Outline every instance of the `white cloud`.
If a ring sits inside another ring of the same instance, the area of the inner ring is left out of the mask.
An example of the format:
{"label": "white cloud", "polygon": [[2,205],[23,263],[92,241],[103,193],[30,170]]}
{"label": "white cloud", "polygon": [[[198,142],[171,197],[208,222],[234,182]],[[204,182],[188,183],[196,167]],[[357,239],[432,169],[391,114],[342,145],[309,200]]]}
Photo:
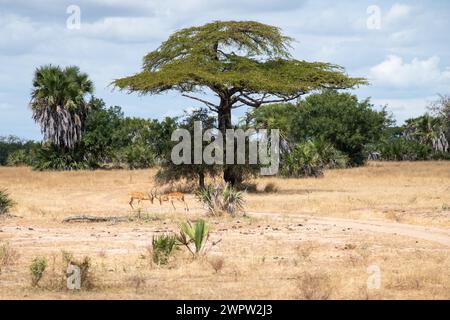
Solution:
{"label": "white cloud", "polygon": [[82,23],[81,26],[80,33],[87,37],[93,37],[101,39],[108,39],[118,41],[146,41],[158,39],[163,35],[168,34],[171,27],[168,19],[141,17],[108,17],[92,23]]}
{"label": "white cloud", "polygon": [[409,17],[412,11],[412,7],[407,5],[395,3],[386,14],[384,19],[386,24],[389,26],[391,26],[401,22],[405,21],[405,19]]}
{"label": "white cloud", "polygon": [[436,99],[436,97],[424,97],[426,98],[402,99],[390,98],[374,99],[370,101],[376,105],[387,106],[387,110],[392,112],[397,121],[398,125],[402,123],[406,120],[412,118],[422,115],[428,109],[426,109],[430,102]]}
{"label": "white cloud", "polygon": [[437,85],[438,87],[450,84],[450,68],[443,71],[440,70],[440,58],[436,56],[423,60],[415,58],[409,63],[404,61],[401,57],[394,55],[390,55],[386,60],[371,68],[369,78],[377,85],[385,87],[410,88],[421,87],[425,87],[429,88]]}

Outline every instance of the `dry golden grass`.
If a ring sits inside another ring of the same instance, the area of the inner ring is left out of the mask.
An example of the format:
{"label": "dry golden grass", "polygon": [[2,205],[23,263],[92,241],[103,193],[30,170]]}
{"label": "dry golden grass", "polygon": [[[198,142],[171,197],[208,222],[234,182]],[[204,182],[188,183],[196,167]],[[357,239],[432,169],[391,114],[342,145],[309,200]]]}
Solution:
{"label": "dry golden grass", "polygon": [[[0,298],[136,299],[315,299],[402,299],[450,299],[450,256],[448,243],[450,222],[450,162],[412,163],[373,163],[363,168],[327,171],[323,179],[296,179],[262,178],[255,181],[258,192],[247,195],[247,217],[207,218],[212,228],[210,242],[222,240],[219,244],[211,248],[207,256],[195,260],[184,250],[179,250],[166,267],[154,266],[147,250],[153,235],[165,232],[176,232],[178,222],[188,217],[193,219],[205,216],[205,211],[192,195],[186,196],[191,212],[187,216],[180,204],[174,213],[169,204],[164,205],[143,203],[141,219],[118,223],[62,223],[62,219],[71,215],[123,216],[137,214],[128,205],[128,192],[133,191],[147,191],[152,187],[155,170],[130,171],[34,172],[26,168],[0,168],[0,188],[7,188],[18,205],[11,213],[17,217],[0,219],[0,242],[11,244],[9,249],[17,253],[14,262],[5,265],[0,276]],[[90,256],[93,288],[79,292],[68,291],[61,283],[63,273],[62,250],[73,253],[75,260]],[[38,288],[31,288],[29,266],[35,256],[46,256],[50,263]],[[381,288],[367,289],[368,274],[367,269],[372,264],[381,269]],[[376,222],[377,226],[368,225],[368,220]],[[426,238],[427,232],[437,237]],[[413,224],[418,227],[410,227],[404,224]],[[356,220],[332,220],[340,218]],[[391,230],[406,231],[398,233]]]}

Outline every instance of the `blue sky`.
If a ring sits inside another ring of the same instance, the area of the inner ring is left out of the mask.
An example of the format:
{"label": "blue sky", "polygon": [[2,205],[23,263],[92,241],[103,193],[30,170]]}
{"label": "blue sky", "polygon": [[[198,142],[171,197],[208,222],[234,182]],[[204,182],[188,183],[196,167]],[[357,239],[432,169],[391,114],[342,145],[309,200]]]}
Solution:
{"label": "blue sky", "polygon": [[[344,66],[350,75],[367,77],[372,85],[354,90],[361,100],[370,96],[376,106],[387,105],[399,123],[424,112],[428,102],[436,99],[438,93],[450,94],[450,1],[338,1],[317,1],[200,0],[78,0],[42,0],[38,1],[20,0],[0,0],[0,136],[12,134],[25,138],[41,139],[40,131],[31,119],[29,103],[33,73],[36,67],[44,64],[77,65],[94,80],[97,96],[103,98],[108,105],[121,105],[126,115],[153,118],[178,115],[185,110],[199,105],[174,93],[157,96],[142,96],[115,91],[109,86],[112,80],[139,72],[143,55],[153,50],[175,30],[216,20],[253,20],[279,26],[285,34],[296,39],[291,53],[295,58],[313,61],[326,61]],[[81,29],[68,29],[66,23],[69,16],[66,9],[71,5],[77,5],[81,10]],[[375,5],[380,10],[379,21],[369,7]],[[380,23],[369,29],[368,20]],[[239,110],[234,116],[239,116],[245,110]]]}

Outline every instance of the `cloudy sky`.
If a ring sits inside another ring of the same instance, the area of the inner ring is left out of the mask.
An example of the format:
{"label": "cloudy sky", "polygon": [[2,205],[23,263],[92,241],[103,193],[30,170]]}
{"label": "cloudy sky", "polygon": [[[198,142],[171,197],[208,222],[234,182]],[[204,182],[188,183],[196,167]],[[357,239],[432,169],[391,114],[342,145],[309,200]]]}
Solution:
{"label": "cloudy sky", "polygon": [[[423,1],[360,1],[290,0],[282,1],[234,0],[78,0],[0,0],[0,136],[12,134],[25,138],[40,139],[41,135],[37,126],[33,123],[28,105],[33,74],[36,67],[44,64],[77,65],[94,80],[97,96],[103,98],[108,105],[121,105],[128,116],[160,118],[182,114],[182,110],[196,106],[195,102],[172,93],[159,96],[141,96],[114,91],[109,85],[113,79],[133,74],[140,70],[143,55],[153,50],[175,30],[216,20],[253,20],[281,27],[285,34],[295,38],[292,54],[297,59],[332,62],[344,66],[350,75],[368,77],[372,85],[353,91],[362,99],[370,97],[377,106],[387,105],[399,123],[424,112],[428,101],[436,99],[437,93],[450,93],[450,0]],[[67,28],[72,25],[70,5],[77,5],[81,11],[81,29]]]}

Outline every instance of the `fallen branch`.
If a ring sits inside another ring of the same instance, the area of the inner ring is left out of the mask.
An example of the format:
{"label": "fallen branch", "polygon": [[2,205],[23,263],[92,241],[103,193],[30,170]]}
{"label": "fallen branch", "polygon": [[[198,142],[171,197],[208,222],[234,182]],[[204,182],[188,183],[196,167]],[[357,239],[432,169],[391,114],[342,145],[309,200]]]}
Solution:
{"label": "fallen branch", "polygon": [[64,219],[63,222],[120,222],[129,221],[129,218],[126,216],[117,216],[105,217],[93,216],[81,215],[79,216],[71,216]]}

